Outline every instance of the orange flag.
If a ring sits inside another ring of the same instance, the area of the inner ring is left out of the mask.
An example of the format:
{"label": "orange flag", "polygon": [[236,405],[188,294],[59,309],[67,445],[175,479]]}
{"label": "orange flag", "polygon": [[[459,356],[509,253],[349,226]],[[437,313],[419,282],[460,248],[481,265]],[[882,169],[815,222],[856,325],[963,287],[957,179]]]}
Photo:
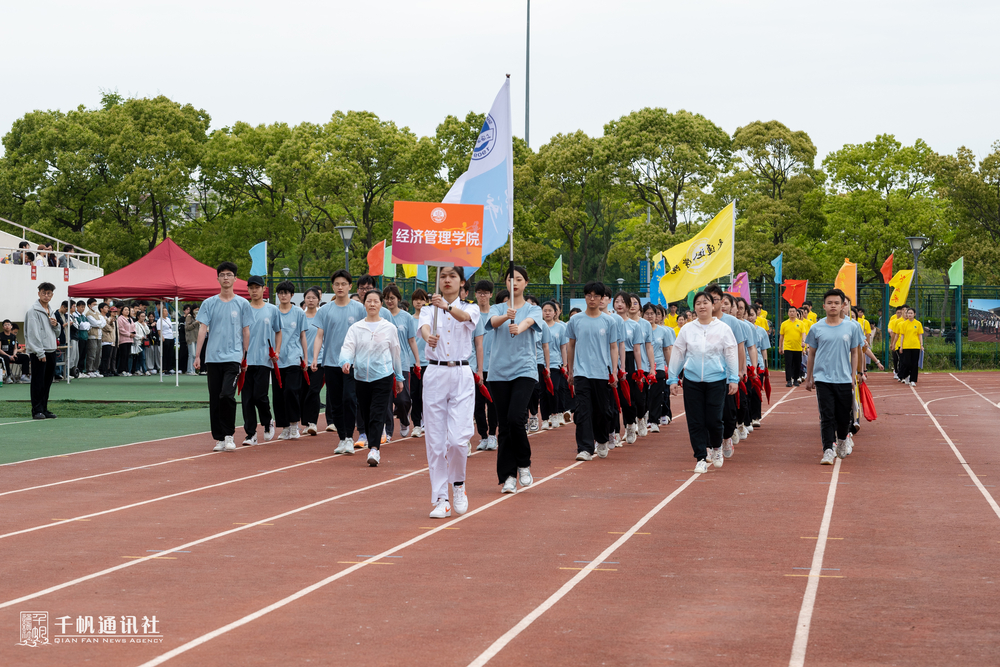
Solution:
{"label": "orange flag", "polygon": [[367,261],[369,268],[368,275],[375,276],[383,275],[384,269],[384,263],[386,244],[385,239],[371,248],[367,255]]}
{"label": "orange flag", "polygon": [[792,306],[796,308],[801,307],[806,297],[808,285],[808,280],[794,280],[788,279],[783,282],[784,290],[781,297]]}
{"label": "orange flag", "polygon": [[835,280],[835,287],[843,291],[845,295],[849,298],[852,304],[857,304],[857,265],[845,258],[844,263],[839,272]]}
{"label": "orange flag", "polygon": [[884,282],[887,284],[889,283],[893,275],[893,263],[894,253],[891,253],[886,260],[882,266],[880,272],[884,278]]}

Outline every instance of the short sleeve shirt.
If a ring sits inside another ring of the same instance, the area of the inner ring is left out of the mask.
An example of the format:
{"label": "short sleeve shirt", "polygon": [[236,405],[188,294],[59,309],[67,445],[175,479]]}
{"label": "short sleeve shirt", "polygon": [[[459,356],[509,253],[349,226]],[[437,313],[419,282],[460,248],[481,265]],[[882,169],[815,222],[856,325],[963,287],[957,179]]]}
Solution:
{"label": "short sleeve shirt", "polygon": [[636,334],[637,338],[636,341],[640,347],[640,354],[639,365],[642,370],[648,373],[651,369],[647,356],[646,343],[653,343],[653,331],[651,323],[645,319],[641,319],[636,322],[637,326]]}
{"label": "short sleeve shirt", "polygon": [[278,308],[280,327],[282,334],[282,341],[278,363],[279,368],[286,368],[294,366],[300,366],[303,359],[302,355],[301,334],[309,325],[304,310],[293,305],[288,313],[281,313]]}
{"label": "short sleeve shirt", "polygon": [[538,377],[535,353],[536,339],[542,336],[543,321],[541,308],[529,302],[525,302],[516,312],[514,323],[517,324],[529,318],[533,320],[533,325],[527,330],[518,335],[512,337],[508,329],[509,321],[504,323],[499,329],[493,329],[491,321],[493,317],[507,315],[508,303],[497,304],[491,307],[485,327],[486,334],[493,337],[489,367],[490,381],[507,381],[525,377],[538,381]]}
{"label": "short sleeve shirt", "polygon": [[654,352],[654,359],[658,370],[666,370],[666,360],[664,352],[664,348],[671,347],[674,343],[676,337],[672,328],[665,326],[659,326],[652,331],[653,339],[652,343]]}
{"label": "short sleeve shirt", "polygon": [[895,323],[897,334],[901,337],[902,341],[901,349],[920,349],[920,340],[919,336],[925,332],[921,323],[917,320],[900,319]]}
{"label": "short sleeve shirt", "polygon": [[396,326],[401,350],[401,362],[404,369],[407,370],[414,366],[415,362],[410,344],[410,339],[417,337],[417,320],[408,312],[401,310],[397,315],[391,315],[388,319]]}
{"label": "short sleeve shirt", "polygon": [[836,384],[851,384],[853,376],[851,366],[851,350],[862,345],[864,338],[861,328],[849,320],[843,320],[836,326],[829,325],[825,319],[814,323],[806,337],[805,344],[814,350],[813,377],[815,381]]}
{"label": "short sleeve shirt", "polygon": [[250,325],[252,309],[247,299],[235,294],[229,302],[223,302],[219,296],[215,295],[204,301],[200,308],[197,320],[208,327],[208,339],[205,350],[207,363],[241,362],[243,358],[243,328]]}
{"label": "short sleeve shirt", "polygon": [[327,366],[337,366],[340,356],[341,349],[348,330],[351,325],[366,318],[366,310],[362,304],[351,299],[346,306],[340,306],[332,301],[323,306],[318,312],[313,322],[314,326],[323,331],[323,342],[324,354],[320,365]]}
{"label": "short sleeve shirt", "polygon": [[250,331],[249,344],[247,352],[247,366],[273,366],[269,355],[269,348],[273,349],[276,342],[276,333],[281,330],[280,312],[274,304],[266,303],[260,308],[250,307]]}
{"label": "short sleeve shirt", "polygon": [[551,330],[543,321],[540,328],[542,334],[536,337],[536,344],[535,351],[536,365],[544,366],[545,361],[543,345],[549,345],[550,360],[551,362],[553,351]]}
{"label": "short sleeve shirt", "polygon": [[562,346],[566,345],[568,341],[566,334],[566,324],[560,321],[556,321],[549,329],[551,335],[550,348],[550,368],[558,368],[562,366]]}
{"label": "short sleeve shirt", "polygon": [[622,321],[620,317],[602,313],[597,317],[589,317],[585,311],[572,316],[566,327],[566,339],[575,341],[572,365],[574,376],[600,380],[607,380],[612,371],[611,364],[610,345],[615,342],[616,320]]}
{"label": "short sleeve shirt", "polygon": [[783,350],[794,352],[802,350],[803,328],[801,320],[786,320],[781,324],[779,335],[784,337],[783,346]]}

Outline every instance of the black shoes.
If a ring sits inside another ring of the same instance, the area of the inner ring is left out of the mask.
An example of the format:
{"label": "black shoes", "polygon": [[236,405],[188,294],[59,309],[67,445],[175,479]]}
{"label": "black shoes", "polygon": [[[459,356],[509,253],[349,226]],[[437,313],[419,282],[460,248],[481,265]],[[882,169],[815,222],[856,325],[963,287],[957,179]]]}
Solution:
{"label": "black shoes", "polygon": [[47,418],[45,414],[43,413],[37,413],[33,415],[33,419],[38,420],[43,420]]}
{"label": "black shoes", "polygon": [[47,419],[53,419],[57,418],[57,416],[51,412],[45,412],[43,416]]}

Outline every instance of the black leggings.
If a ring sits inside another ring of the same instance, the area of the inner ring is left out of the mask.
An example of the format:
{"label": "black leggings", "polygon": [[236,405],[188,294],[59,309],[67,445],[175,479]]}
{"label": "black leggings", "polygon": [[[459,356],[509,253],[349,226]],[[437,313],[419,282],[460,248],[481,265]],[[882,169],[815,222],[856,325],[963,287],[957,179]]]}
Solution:
{"label": "black leggings", "polygon": [[658,424],[660,418],[663,414],[663,398],[666,388],[666,373],[662,370],[658,370],[656,374],[657,381],[648,389],[649,397],[649,420],[651,424]]}
{"label": "black leggings", "polygon": [[536,381],[529,377],[520,377],[506,381],[491,381],[489,385],[498,414],[498,443],[497,466],[498,483],[503,484],[509,476],[517,476],[517,468],[530,466],[531,458],[531,451],[525,427],[528,403],[531,397]]}
{"label": "black leggings", "polygon": [[723,410],[727,396],[727,380],[722,380],[707,383],[684,380],[683,395],[689,434],[695,460],[707,459],[706,449],[721,447],[723,436]]}
{"label": "black leggings", "polygon": [[355,379],[355,389],[361,421],[365,427],[365,432],[368,436],[368,448],[373,449],[379,449],[382,434],[388,414],[389,406],[392,396],[392,386],[395,380],[395,375],[391,375],[371,382],[364,382]]}

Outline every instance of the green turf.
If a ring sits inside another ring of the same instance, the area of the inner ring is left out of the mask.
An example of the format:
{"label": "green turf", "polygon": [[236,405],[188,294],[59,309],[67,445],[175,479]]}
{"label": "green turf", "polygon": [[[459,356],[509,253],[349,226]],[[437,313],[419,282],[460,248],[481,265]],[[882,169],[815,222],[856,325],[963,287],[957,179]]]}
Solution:
{"label": "green turf", "polygon": [[[162,384],[157,376],[141,377],[127,377],[89,378],[73,380],[68,386],[65,381],[53,384],[50,394],[50,400],[128,401],[191,401],[208,402],[207,381],[206,376],[180,376],[180,386],[175,386],[173,377],[164,376]],[[29,400],[30,384],[6,384],[0,391],[0,401],[19,400]]]}
{"label": "green turf", "polygon": [[[198,402],[145,402],[111,401],[104,402],[92,401],[71,401],[49,400],[49,410],[61,418],[97,419],[102,418],[129,418],[204,408],[206,404]],[[23,419],[30,414],[31,408],[30,401],[19,401],[0,401],[0,419]]]}

